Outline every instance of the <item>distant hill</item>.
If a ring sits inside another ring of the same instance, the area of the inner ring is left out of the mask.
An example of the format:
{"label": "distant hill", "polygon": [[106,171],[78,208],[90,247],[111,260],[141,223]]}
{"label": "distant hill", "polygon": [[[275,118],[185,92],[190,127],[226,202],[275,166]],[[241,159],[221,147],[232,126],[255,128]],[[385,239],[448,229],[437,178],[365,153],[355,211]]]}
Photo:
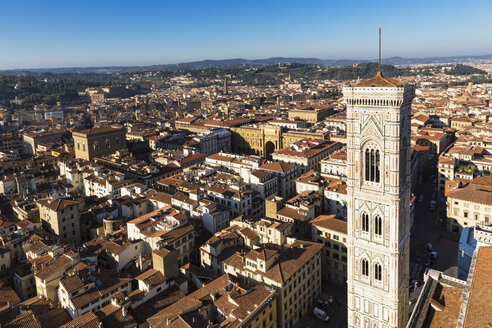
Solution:
{"label": "distant hill", "polygon": [[[293,57],[273,57],[271,58],[250,60],[241,58],[217,60],[206,60],[174,64],[143,66],[116,66],[94,67],[77,67],[55,68],[24,69],[8,70],[0,71],[0,73],[17,73],[22,72],[45,73],[122,73],[159,70],[201,68],[221,66],[257,65],[262,66],[293,63],[321,65],[331,67],[349,66],[358,63],[373,62],[377,61],[376,59],[366,60],[338,59],[324,59]],[[395,57],[383,58],[383,63],[389,65],[409,65],[426,64],[465,63],[477,60],[492,60],[492,53],[491,55],[473,56],[430,57],[422,58],[411,58]]]}

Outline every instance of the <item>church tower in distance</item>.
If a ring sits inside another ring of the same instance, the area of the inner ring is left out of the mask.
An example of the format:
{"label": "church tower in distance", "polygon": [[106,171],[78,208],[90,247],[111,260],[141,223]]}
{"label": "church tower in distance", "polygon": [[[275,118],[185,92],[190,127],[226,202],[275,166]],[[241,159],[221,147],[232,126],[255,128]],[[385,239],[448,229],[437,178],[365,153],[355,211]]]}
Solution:
{"label": "church tower in distance", "polygon": [[383,76],[380,63],[379,71],[375,77],[342,89],[347,106],[347,140],[348,252],[348,327],[375,328],[405,328],[408,317],[409,259],[410,253],[410,197],[411,193],[409,173],[410,161],[410,145],[411,129],[410,124],[411,104],[415,94],[413,87]]}

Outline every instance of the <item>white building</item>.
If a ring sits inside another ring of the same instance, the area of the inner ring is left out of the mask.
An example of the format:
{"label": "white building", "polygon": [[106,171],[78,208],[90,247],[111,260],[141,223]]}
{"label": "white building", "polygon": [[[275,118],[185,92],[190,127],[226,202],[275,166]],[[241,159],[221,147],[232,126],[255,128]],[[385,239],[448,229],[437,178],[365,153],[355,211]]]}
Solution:
{"label": "white building", "polygon": [[123,278],[119,277],[113,272],[108,272],[104,271],[101,273],[94,273],[93,275],[81,277],[77,274],[64,277],[59,281],[58,292],[58,298],[61,307],[66,309],[72,318],[76,318],[88,312],[94,312],[111,303],[116,294],[121,293],[128,295],[132,291],[131,282],[132,278]]}
{"label": "white building", "polygon": [[411,132],[410,125],[411,103],[415,95],[413,87],[403,85],[398,81],[383,77],[380,72],[373,78],[342,89],[347,106],[347,137],[348,261],[348,327],[374,327],[397,328],[405,327],[408,317],[408,292],[410,229],[410,142]]}
{"label": "white building", "polygon": [[346,177],[347,175],[346,171],[347,167],[347,160],[346,155],[347,149],[345,147],[332,154],[327,158],[320,162],[320,168],[322,176],[333,177]]}

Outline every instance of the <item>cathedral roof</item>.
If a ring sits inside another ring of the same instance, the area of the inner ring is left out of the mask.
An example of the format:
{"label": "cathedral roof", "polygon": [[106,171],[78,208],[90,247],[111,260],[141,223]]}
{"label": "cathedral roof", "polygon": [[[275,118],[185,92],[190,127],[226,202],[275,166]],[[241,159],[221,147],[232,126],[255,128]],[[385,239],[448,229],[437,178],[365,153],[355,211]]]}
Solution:
{"label": "cathedral roof", "polygon": [[367,80],[359,82],[355,84],[355,87],[396,87],[403,86],[403,83],[395,79],[388,78],[383,76],[379,71],[376,76]]}

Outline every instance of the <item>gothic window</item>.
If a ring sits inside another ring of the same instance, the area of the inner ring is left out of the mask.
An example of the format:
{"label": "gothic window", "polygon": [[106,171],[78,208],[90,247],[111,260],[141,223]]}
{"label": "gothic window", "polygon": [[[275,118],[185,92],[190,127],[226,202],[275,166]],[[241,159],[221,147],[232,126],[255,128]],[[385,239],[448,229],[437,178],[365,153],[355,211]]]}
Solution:
{"label": "gothic window", "polygon": [[380,182],[380,151],[374,143],[370,143],[364,150],[364,160],[365,180],[378,183]]}
{"label": "gothic window", "polygon": [[362,222],[361,224],[363,233],[364,232],[369,232],[369,215],[367,213],[363,213],[362,216]]}
{"label": "gothic window", "polygon": [[87,150],[86,149],[85,144],[85,141],[82,145],[83,151]]}
{"label": "gothic window", "polygon": [[382,279],[382,266],[380,264],[376,263],[374,266],[374,276],[377,281],[381,281]]}
{"label": "gothic window", "polygon": [[81,142],[77,141],[77,150],[80,150],[80,143]]}
{"label": "gothic window", "polygon": [[378,215],[376,215],[374,219],[374,233],[378,236],[382,236],[382,218]]}
{"label": "gothic window", "polygon": [[109,150],[110,146],[110,139],[106,139],[105,141],[106,145],[106,149],[107,147]]}
{"label": "gothic window", "polygon": [[93,147],[96,152],[99,148],[99,145],[97,141],[96,140],[93,144]]}
{"label": "gothic window", "polygon": [[362,275],[366,277],[370,276],[369,275],[369,264],[368,260],[364,258],[364,259],[361,260]]}

